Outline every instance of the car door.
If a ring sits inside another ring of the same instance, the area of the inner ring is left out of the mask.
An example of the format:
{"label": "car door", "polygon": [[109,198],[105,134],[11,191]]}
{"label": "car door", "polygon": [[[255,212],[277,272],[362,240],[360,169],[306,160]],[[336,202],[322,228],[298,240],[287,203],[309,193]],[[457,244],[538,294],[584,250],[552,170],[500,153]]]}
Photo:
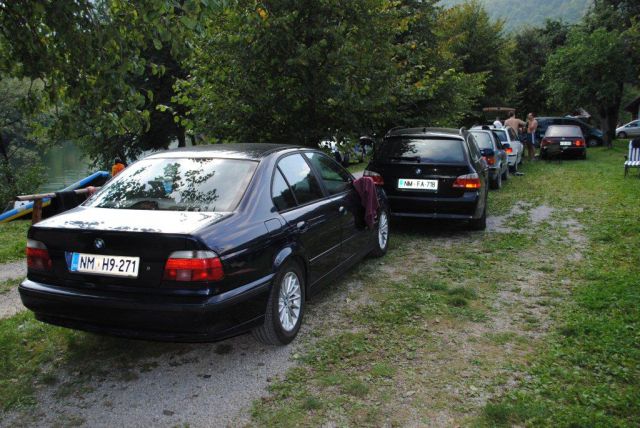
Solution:
{"label": "car door", "polygon": [[508,167],[507,156],[506,151],[503,146],[499,139],[495,137],[492,132],[491,137],[494,142],[494,146],[496,147],[496,155],[500,161],[500,173],[503,173]]}
{"label": "car door", "polygon": [[370,241],[364,222],[364,210],[358,194],[352,184],[352,176],[342,167],[322,153],[316,152],[307,152],[306,155],[319,176],[332,203],[336,204],[337,210],[342,214],[341,229],[341,236],[340,263],[348,263],[355,257],[369,251]]}
{"label": "car door", "polygon": [[[288,199],[295,201],[295,207],[286,208],[280,213],[296,235],[306,254],[309,265],[309,286],[314,284],[333,271],[339,262],[342,224],[342,214],[339,210],[339,204],[327,197],[317,177],[305,158],[301,153],[295,153],[284,157],[278,161],[272,186],[272,194],[277,207],[278,196],[282,195],[284,200]],[[288,187],[292,197],[286,196]]]}
{"label": "car door", "polygon": [[640,136],[640,121],[634,121],[636,122],[632,122],[627,125],[624,130],[627,135],[629,136],[636,137]]}

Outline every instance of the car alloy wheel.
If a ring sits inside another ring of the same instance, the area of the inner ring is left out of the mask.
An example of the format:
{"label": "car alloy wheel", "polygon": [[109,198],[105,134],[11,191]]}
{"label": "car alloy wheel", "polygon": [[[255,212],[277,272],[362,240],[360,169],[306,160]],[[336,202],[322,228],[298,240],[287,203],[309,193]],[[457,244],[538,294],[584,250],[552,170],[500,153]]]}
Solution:
{"label": "car alloy wheel", "polygon": [[589,138],[587,142],[589,147],[596,147],[598,144],[598,140],[595,138]]}
{"label": "car alloy wheel", "polygon": [[299,319],[301,308],[302,295],[300,281],[295,272],[287,272],[282,279],[280,285],[280,291],[279,295],[278,308],[280,323],[283,329],[288,332],[293,331]]}
{"label": "car alloy wheel", "polygon": [[618,138],[621,139],[626,139],[627,137],[626,133],[625,132],[621,132],[618,134]]}
{"label": "car alloy wheel", "polygon": [[269,296],[264,318],[264,323],[252,331],[254,337],[261,342],[270,345],[286,345],[294,339],[299,331],[304,313],[305,293],[305,279],[303,275],[303,270],[297,261],[289,260],[281,266],[274,278]]}
{"label": "car alloy wheel", "polygon": [[378,215],[378,219],[376,233],[374,237],[373,248],[369,254],[369,256],[374,257],[381,257],[385,255],[387,251],[388,247],[389,239],[389,217],[388,213],[385,209],[381,209]]}

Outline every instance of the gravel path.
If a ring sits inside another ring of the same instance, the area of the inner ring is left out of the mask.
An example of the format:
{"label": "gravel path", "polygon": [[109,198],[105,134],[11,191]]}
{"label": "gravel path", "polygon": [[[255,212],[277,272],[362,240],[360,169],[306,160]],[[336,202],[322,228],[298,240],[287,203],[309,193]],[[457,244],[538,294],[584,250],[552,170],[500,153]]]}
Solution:
{"label": "gravel path", "polygon": [[11,279],[21,278],[25,277],[27,273],[26,263],[25,259],[20,261],[2,264],[0,264],[0,282],[2,282]]}
{"label": "gravel path", "polygon": [[[0,293],[0,319],[10,317],[25,309],[20,300],[17,288],[13,288],[5,293]],[[0,283],[8,280],[24,278],[26,275],[26,262],[24,260],[16,262],[8,263],[4,264],[0,264]]]}

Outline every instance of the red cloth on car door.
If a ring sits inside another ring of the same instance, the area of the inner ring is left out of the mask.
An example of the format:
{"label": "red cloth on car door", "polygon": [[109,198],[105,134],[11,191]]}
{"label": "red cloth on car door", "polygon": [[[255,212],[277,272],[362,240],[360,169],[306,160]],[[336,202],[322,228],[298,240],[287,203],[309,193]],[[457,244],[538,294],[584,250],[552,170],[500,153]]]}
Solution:
{"label": "red cloth on car door", "polygon": [[355,180],[353,183],[355,189],[359,195],[362,206],[365,208],[365,222],[369,228],[373,229],[375,222],[379,205],[376,188],[376,186],[372,178],[368,177],[362,177]]}

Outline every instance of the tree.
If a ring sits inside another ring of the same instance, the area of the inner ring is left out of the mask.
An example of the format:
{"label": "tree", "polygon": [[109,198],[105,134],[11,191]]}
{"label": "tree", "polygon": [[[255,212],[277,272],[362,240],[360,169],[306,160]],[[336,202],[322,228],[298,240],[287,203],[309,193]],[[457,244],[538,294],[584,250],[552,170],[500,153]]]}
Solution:
{"label": "tree", "polygon": [[173,138],[184,144],[185,130],[178,118],[185,110],[174,102],[174,83],[188,74],[181,64],[190,50],[190,39],[198,32],[203,15],[218,6],[216,1],[196,0],[146,0],[135,2],[119,0],[89,0],[55,1],[18,0],[10,2],[0,2],[0,48],[3,52],[2,70],[16,76],[42,80],[51,103],[56,107],[55,124],[50,128],[54,139],[74,139],[81,142],[90,156],[105,165],[116,155],[135,158],[145,150],[165,148]]}
{"label": "tree", "polygon": [[42,82],[4,77],[0,79],[0,211],[4,208],[9,201],[14,200],[17,195],[32,193],[42,181],[38,155],[43,148],[34,141],[35,134],[40,130],[47,120],[46,114],[42,110],[42,91],[43,87]]}
{"label": "tree", "polygon": [[461,5],[454,7],[443,12],[438,30],[441,40],[447,50],[454,54],[460,61],[462,69],[466,74],[485,76],[485,91],[475,107],[478,111],[482,106],[497,106],[509,104],[513,101],[515,83],[511,62],[513,51],[513,46],[503,34],[504,21],[492,21],[480,2],[476,0],[472,0]]}
{"label": "tree", "polygon": [[356,0],[345,4],[337,0],[273,0],[256,7],[254,2],[244,2],[226,9],[208,23],[206,30],[195,44],[190,65],[190,78],[181,82],[179,100],[189,105],[193,128],[215,140],[250,142],[267,142],[301,144],[315,147],[321,139],[334,136],[355,135],[371,126],[385,110],[394,79],[391,44],[392,29],[384,18],[392,12],[387,0]]}
{"label": "tree", "polygon": [[602,128],[608,145],[615,137],[615,130],[618,118],[618,113],[623,91],[624,82],[633,80],[636,70],[630,57],[620,54],[625,51],[626,39],[620,31],[598,28],[592,32],[583,27],[577,27],[569,33],[567,44],[559,48],[551,55],[544,69],[544,78],[548,86],[552,102],[570,111],[580,105],[596,110],[602,121]]}
{"label": "tree", "polygon": [[547,101],[549,96],[546,85],[542,78],[544,68],[550,54],[565,43],[570,28],[568,24],[558,21],[547,21],[543,28],[526,28],[514,35],[515,48],[512,58],[516,76],[516,101],[515,105],[518,111],[541,113],[551,108],[553,113],[565,113],[548,105]]}

